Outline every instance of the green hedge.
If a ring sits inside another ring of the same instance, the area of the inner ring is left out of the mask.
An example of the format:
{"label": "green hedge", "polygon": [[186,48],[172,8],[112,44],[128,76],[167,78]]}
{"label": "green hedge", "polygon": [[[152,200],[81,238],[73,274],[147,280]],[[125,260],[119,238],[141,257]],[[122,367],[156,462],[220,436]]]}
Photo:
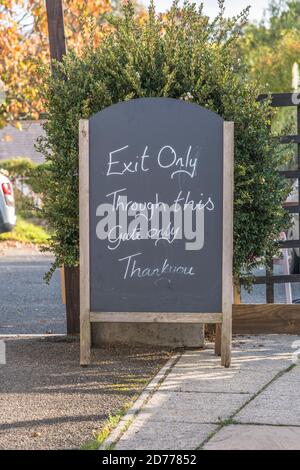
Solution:
{"label": "green hedge", "polygon": [[224,2],[220,1],[220,15],[212,22],[199,10],[187,0],[181,9],[175,1],[167,16],[157,15],[151,3],[147,19],[140,21],[136,16],[130,0],[120,16],[107,18],[112,30],[95,50],[89,45],[80,57],[73,50],[68,53],[62,64],[56,64],[54,78],[48,70],[44,71],[44,85],[43,95],[47,104],[48,120],[45,125],[46,137],[40,140],[39,148],[49,163],[49,175],[45,189],[45,216],[54,230],[50,245],[56,257],[53,269],[61,264],[78,265],[79,258],[78,187],[78,123],[80,118],[87,118],[102,109],[120,101],[143,97],[169,97],[189,100],[217,112],[225,119],[235,121],[235,198],[234,243],[234,272],[237,277],[242,272],[249,273],[251,269],[277,251],[274,241],[289,224],[289,217],[280,206],[289,192],[285,181],[279,177],[277,169],[284,161],[284,154],[271,134],[270,127],[272,115],[268,103],[259,104],[256,99],[260,91],[255,83],[249,81],[246,68],[237,56],[239,35],[246,18],[246,10],[239,17],[228,20],[224,18]]}

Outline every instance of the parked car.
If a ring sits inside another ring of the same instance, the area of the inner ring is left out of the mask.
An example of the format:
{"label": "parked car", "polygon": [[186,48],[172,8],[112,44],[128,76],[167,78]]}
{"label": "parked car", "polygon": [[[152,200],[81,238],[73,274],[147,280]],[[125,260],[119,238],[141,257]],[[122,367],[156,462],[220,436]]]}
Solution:
{"label": "parked car", "polygon": [[14,200],[13,188],[11,183],[7,176],[6,176],[0,172],[0,233],[8,232],[12,231],[16,224],[15,199]]}

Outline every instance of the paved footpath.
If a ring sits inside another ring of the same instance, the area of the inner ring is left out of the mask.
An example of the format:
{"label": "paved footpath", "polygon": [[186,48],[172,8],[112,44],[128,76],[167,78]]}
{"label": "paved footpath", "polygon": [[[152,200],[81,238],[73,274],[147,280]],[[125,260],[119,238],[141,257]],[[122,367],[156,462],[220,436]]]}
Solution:
{"label": "paved footpath", "polygon": [[261,449],[300,449],[300,365],[294,365],[292,359],[296,351],[294,342],[300,340],[300,336],[272,335],[270,336],[244,337],[235,338],[234,345],[232,367],[226,370],[220,366],[220,359],[215,357],[212,349],[201,351],[188,351],[174,358],[161,370],[160,374],[147,388],[134,407],[105,442],[103,448],[114,448],[118,450],[153,450],[236,449],[250,450]]}

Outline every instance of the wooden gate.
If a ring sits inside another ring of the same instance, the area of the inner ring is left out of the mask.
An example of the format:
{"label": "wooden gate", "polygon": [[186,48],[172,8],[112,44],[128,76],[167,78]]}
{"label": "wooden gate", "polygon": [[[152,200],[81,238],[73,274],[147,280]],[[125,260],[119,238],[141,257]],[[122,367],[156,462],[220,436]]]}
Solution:
{"label": "wooden gate", "polygon": [[[274,260],[272,260],[266,271],[266,277],[255,277],[254,284],[266,284],[266,304],[238,304],[238,295],[235,295],[235,304],[233,308],[233,332],[236,334],[269,334],[273,333],[290,334],[300,334],[300,304],[274,304],[274,285],[300,282],[300,274],[278,275],[274,275]],[[298,179],[297,202],[284,205],[285,209],[291,213],[296,214],[300,214],[300,94],[294,93],[271,94],[271,107],[296,107],[297,121],[297,135],[282,136],[280,139],[280,144],[297,144],[296,169],[281,172],[282,176],[289,179]],[[287,240],[279,242],[279,246],[283,249],[294,248],[292,249],[300,248],[300,240]],[[262,101],[269,98],[269,95],[260,95],[258,99]],[[298,219],[299,229],[298,233],[300,234],[300,217]]]}

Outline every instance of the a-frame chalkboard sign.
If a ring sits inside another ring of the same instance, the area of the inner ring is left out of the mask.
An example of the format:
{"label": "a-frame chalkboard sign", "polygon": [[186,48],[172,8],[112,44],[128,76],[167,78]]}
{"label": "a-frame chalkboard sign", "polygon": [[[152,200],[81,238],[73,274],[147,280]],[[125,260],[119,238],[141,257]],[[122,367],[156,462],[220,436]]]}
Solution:
{"label": "a-frame chalkboard sign", "polygon": [[81,365],[90,364],[91,342],[91,322],[189,323],[213,323],[218,325],[217,332],[223,366],[230,366],[232,319],[232,266],[234,125],[207,109],[185,101],[165,98],[147,98],[118,103],[81,122],[79,132],[80,228]]}

